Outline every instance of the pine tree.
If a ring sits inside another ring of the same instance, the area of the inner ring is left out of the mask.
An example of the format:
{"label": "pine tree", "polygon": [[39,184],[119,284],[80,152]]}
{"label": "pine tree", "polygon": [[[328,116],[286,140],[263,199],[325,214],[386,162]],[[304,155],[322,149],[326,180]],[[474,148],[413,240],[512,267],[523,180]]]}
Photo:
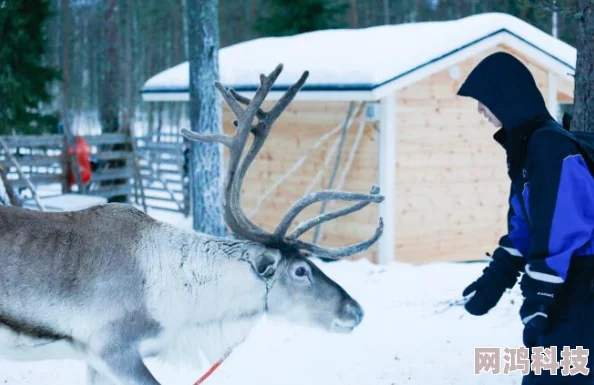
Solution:
{"label": "pine tree", "polygon": [[45,24],[52,16],[49,1],[44,0],[11,1],[0,0],[0,134],[35,134],[51,132],[56,132],[58,119],[56,113],[51,110],[50,103],[52,99],[50,89],[52,82],[59,79],[59,73],[44,63],[44,57],[48,44],[46,37]]}
{"label": "pine tree", "polygon": [[345,0],[268,0],[264,2],[268,9],[264,16],[260,17],[257,21],[254,28],[260,34],[266,36],[283,36],[296,34],[318,30],[348,27],[348,21],[346,16],[350,6],[349,2]]}

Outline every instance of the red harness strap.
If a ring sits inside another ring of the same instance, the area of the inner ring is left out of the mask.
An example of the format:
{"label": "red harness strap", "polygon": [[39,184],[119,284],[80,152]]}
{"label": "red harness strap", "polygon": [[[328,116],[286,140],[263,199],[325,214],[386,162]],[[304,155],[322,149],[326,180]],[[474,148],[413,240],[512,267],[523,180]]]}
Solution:
{"label": "red harness strap", "polygon": [[201,378],[196,381],[193,385],[201,385],[223,362],[226,358],[228,358],[232,350],[228,350],[223,357],[216,362]]}

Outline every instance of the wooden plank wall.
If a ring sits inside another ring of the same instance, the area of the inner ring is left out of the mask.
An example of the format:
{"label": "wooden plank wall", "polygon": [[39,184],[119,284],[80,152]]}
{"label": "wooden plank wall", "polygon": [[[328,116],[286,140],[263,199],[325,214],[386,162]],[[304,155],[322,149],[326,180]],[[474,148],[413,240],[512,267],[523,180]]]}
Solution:
{"label": "wooden plank wall", "polygon": [[[473,99],[456,97],[456,93],[463,81],[482,58],[495,51],[508,49],[501,47],[484,53],[460,64],[461,74],[459,80],[452,80],[447,69],[400,91],[397,100],[398,127],[396,148],[397,154],[396,172],[397,176],[397,225],[395,237],[397,244],[397,260],[413,262],[467,260],[483,259],[486,252],[492,252],[500,237],[506,230],[507,203],[509,188],[504,150],[491,138],[496,129],[476,112],[476,103]],[[546,71],[530,62],[516,52],[511,52],[523,60],[533,74],[546,100],[548,76]]]}
{"label": "wooden plank wall", "polygon": [[[242,194],[244,211],[249,214],[265,191],[284,175],[299,158],[310,149],[320,137],[338,125],[345,119],[349,106],[349,102],[312,102],[294,101],[277,121],[262,150],[246,176]],[[317,173],[322,168],[328,151],[338,137],[337,134],[312,154],[299,170],[277,189],[271,195],[252,219],[261,226],[269,230],[273,230],[289,207],[304,194]],[[379,211],[377,205],[370,205],[361,211],[333,221],[324,226],[320,244],[324,246],[336,247],[359,242],[373,235]],[[369,121],[365,126],[364,134],[346,183],[343,190],[367,193],[373,184],[377,184],[377,132]],[[348,131],[338,173],[340,177],[360,123],[355,121]],[[295,223],[315,216],[320,210],[320,204],[316,204],[307,209],[297,218]],[[231,135],[234,131],[231,125],[232,115],[225,105],[224,112],[224,122],[225,132]],[[328,167],[320,183],[313,190],[320,190],[326,188],[332,167]],[[375,246],[367,252],[352,258],[368,257],[375,258]],[[301,236],[301,239],[311,241],[313,230]],[[330,210],[334,210],[344,205],[340,203],[326,206]],[[269,109],[272,105],[267,102],[263,108]],[[228,152],[225,148],[225,160]]]}

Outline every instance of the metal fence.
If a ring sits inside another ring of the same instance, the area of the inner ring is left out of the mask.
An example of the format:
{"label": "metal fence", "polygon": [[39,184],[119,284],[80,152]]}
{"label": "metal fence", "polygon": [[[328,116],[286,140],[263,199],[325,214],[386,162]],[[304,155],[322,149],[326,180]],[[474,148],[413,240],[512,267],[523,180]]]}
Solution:
{"label": "metal fence", "polygon": [[[41,136],[4,136],[0,137],[5,142],[9,149],[12,157],[18,164],[23,175],[36,187],[47,186],[53,186],[55,191],[64,193],[78,190],[78,186],[72,165],[72,161],[76,154],[73,146],[67,146],[65,135],[43,135]],[[91,178],[84,186],[84,193],[108,198],[123,197],[125,201],[129,201],[132,193],[132,179],[134,174],[133,163],[133,154],[130,148],[131,141],[129,136],[124,134],[104,134],[91,136],[81,136],[91,148],[91,160],[94,167]],[[20,176],[14,163],[7,158],[5,151],[0,151],[0,160],[5,166],[11,186],[17,190],[24,190],[27,186],[27,181]],[[72,151],[65,151],[68,147]]]}
{"label": "metal fence", "polygon": [[178,134],[167,134],[161,133],[136,138],[136,148],[145,200],[147,207],[183,213],[186,217],[190,214],[189,185],[185,144],[182,136]]}
{"label": "metal fence", "polygon": [[[113,134],[87,135],[81,137],[91,146],[92,177],[83,187],[85,194],[99,196],[109,199],[118,197],[120,201],[139,204],[144,208],[151,208],[179,212],[188,217],[190,211],[188,174],[184,140],[180,134],[158,133],[150,135],[132,138],[126,134]],[[42,187],[42,191],[50,191],[54,193],[62,193],[79,190],[76,175],[80,171],[74,169],[75,157],[73,142],[75,138],[70,138],[71,145],[67,145],[66,135],[43,135],[41,136],[0,136],[8,146],[12,156],[19,164],[22,172],[36,188]],[[6,154],[0,148],[0,161],[5,165],[11,185],[16,190],[26,192],[27,183],[17,171],[15,166],[6,158]]]}

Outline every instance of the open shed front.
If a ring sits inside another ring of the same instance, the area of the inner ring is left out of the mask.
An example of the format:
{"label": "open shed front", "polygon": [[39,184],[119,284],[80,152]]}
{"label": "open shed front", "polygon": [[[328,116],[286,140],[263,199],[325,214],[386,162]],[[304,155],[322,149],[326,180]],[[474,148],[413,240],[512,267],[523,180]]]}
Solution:
{"label": "open shed front", "polygon": [[[559,110],[559,103],[571,103],[573,99],[572,71],[575,66],[575,49],[520,20],[507,15],[489,14],[448,22],[376,27],[365,30],[323,31],[286,38],[259,39],[221,50],[221,82],[248,96],[253,94],[259,73],[270,72],[278,62],[285,62],[285,70],[278,82],[278,89],[270,94],[265,108],[281,95],[284,87],[296,80],[303,70],[311,70],[310,78],[296,99],[278,120],[263,149],[246,176],[242,205],[254,221],[267,229],[273,229],[290,205],[309,191],[331,188],[365,193],[374,185],[379,185],[386,200],[380,205],[370,205],[361,211],[328,223],[318,233],[312,230],[303,237],[310,241],[315,236],[320,244],[332,247],[358,242],[372,235],[381,215],[384,222],[384,235],[373,248],[355,258],[366,257],[382,264],[395,260],[417,263],[425,262],[481,259],[496,246],[498,239],[506,230],[507,201],[509,192],[504,151],[491,138],[495,130],[476,112],[476,102],[456,96],[457,90],[472,68],[488,54],[502,50],[513,53],[528,65],[554,114]],[[143,90],[144,100],[187,101],[188,68],[185,62],[150,79]],[[232,135],[232,114],[224,105],[224,131]],[[322,207],[315,205],[302,213],[296,221],[316,216]],[[253,58],[239,68],[233,66],[239,57]],[[391,51],[386,48],[386,42],[405,46]],[[367,51],[348,62],[358,47]],[[308,50],[321,55],[308,60],[305,54]],[[406,47],[420,47],[408,57]],[[340,204],[329,204],[325,210],[335,210]],[[440,42],[428,48],[427,43],[438,38]],[[349,109],[353,112],[345,125]],[[337,67],[341,59],[345,64]]]}
{"label": "open shed front", "polygon": [[484,258],[486,252],[492,253],[500,238],[507,230],[507,215],[509,191],[505,151],[491,138],[496,129],[477,112],[477,103],[471,99],[457,97],[456,92],[470,72],[483,58],[497,51],[507,51],[521,59],[531,71],[551,111],[557,111],[557,103],[573,100],[573,86],[563,77],[549,70],[520,52],[504,44],[477,54],[398,91],[396,101],[397,128],[396,141],[396,230],[395,234],[397,259],[411,262],[473,260]]}

